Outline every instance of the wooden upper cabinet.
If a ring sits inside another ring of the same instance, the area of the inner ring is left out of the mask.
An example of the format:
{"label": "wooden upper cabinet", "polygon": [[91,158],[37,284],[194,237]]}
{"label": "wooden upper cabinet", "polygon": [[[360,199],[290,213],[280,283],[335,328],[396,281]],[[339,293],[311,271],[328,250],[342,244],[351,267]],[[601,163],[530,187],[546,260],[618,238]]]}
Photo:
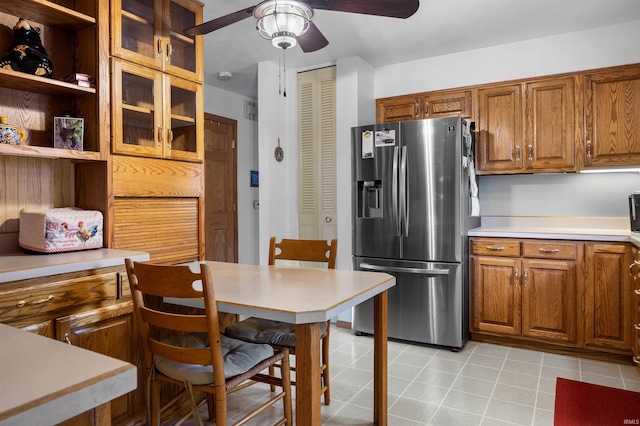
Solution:
{"label": "wooden upper cabinet", "polygon": [[508,174],[519,173],[575,171],[575,145],[574,140],[575,90],[573,77],[535,80],[518,84],[492,85],[478,89],[478,120],[477,127],[479,134],[476,143],[478,170],[479,174]]}
{"label": "wooden upper cabinet", "polygon": [[397,121],[401,121],[454,116],[461,116],[465,118],[471,117],[472,111],[472,90],[444,90],[438,91],[387,98],[378,99],[376,102],[376,119],[377,123]]}
{"label": "wooden upper cabinet", "polygon": [[202,22],[202,3],[195,0],[111,0],[111,55],[119,57],[149,67],[170,73],[176,76],[199,82],[203,81],[203,57],[202,36],[184,36],[183,31]]}
{"label": "wooden upper cabinet", "polygon": [[422,95],[422,118],[434,118],[454,116],[460,116],[466,118],[471,117],[472,111],[472,94],[471,90],[463,90],[461,91],[443,91],[427,93]]}
{"label": "wooden upper cabinet", "polygon": [[378,99],[376,102],[376,123],[382,123],[387,122],[413,120],[421,118],[421,96],[409,95],[407,96],[403,96],[390,98]]}
{"label": "wooden upper cabinet", "polygon": [[478,89],[478,121],[476,125],[477,133],[476,143],[477,161],[478,174],[491,174],[512,173],[522,169],[523,164],[522,139],[522,84],[509,84],[487,87]]}
{"label": "wooden upper cabinet", "polygon": [[585,116],[584,165],[590,167],[640,165],[640,65],[627,67],[584,75]]}
{"label": "wooden upper cabinet", "polygon": [[525,168],[537,171],[575,171],[574,116],[575,112],[574,101],[575,93],[573,77],[561,78],[525,83],[525,133],[523,146],[525,162]]}

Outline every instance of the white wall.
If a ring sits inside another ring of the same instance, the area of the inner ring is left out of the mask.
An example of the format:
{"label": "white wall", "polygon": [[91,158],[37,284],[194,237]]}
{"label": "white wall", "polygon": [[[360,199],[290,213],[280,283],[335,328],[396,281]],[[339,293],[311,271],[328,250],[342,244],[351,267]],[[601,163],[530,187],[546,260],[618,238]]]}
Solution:
{"label": "white wall", "polygon": [[[640,62],[640,50],[637,45],[640,35],[640,20],[628,23],[523,42],[515,43],[388,66],[376,69],[375,92],[376,98],[522,78],[578,71]],[[624,217],[628,215],[627,197],[630,192],[640,189],[640,174],[617,173],[592,175],[582,174],[551,174],[500,176],[481,176],[479,194],[481,205],[481,215],[534,216],[577,216]]]}
{"label": "white wall", "polygon": [[247,101],[256,101],[209,85],[205,85],[204,91],[205,103],[205,112],[232,119],[237,121],[237,180],[238,204],[237,208],[238,216],[238,263],[258,264],[258,247],[256,243],[259,226],[259,211],[253,208],[253,200],[258,200],[258,188],[249,187],[250,170],[258,170],[258,149],[257,140],[258,122],[245,118],[244,108]]}
{"label": "white wall", "polygon": [[[259,115],[258,136],[260,175],[260,226],[259,239],[253,241],[259,246],[260,256],[260,264],[266,264],[268,259],[268,243],[271,236],[279,238],[295,238],[298,234],[298,221],[297,210],[298,206],[297,185],[298,180],[297,119],[297,82],[295,70],[284,73],[277,64],[270,62],[260,62],[258,66],[258,103]],[[276,162],[273,152],[278,145],[278,138],[285,157],[282,162]],[[287,81],[280,84],[281,75],[286,75]],[[286,88],[286,97],[280,92],[279,88]]]}

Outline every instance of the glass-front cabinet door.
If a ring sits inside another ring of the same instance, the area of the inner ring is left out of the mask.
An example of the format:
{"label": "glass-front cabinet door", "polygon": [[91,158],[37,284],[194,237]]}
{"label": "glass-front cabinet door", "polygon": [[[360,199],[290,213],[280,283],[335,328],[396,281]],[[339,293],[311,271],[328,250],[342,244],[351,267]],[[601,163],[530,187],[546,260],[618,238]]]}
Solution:
{"label": "glass-front cabinet door", "polygon": [[200,82],[203,80],[203,71],[202,63],[203,59],[202,42],[202,36],[188,36],[183,34],[184,30],[199,24],[203,22],[202,11],[202,3],[191,0],[165,0],[168,4],[169,13],[165,30],[165,57],[164,70],[174,75]]}
{"label": "glass-front cabinet door", "polygon": [[198,161],[203,159],[204,112],[203,107],[204,102],[202,86],[195,83],[165,74],[165,98],[171,100],[164,103],[168,109],[165,113],[167,130],[165,149],[165,157],[179,160]]}
{"label": "glass-front cabinet door", "polygon": [[145,67],[114,59],[112,63],[113,80],[112,85],[112,133],[113,141],[112,145],[114,153],[155,157],[163,156],[164,136],[162,104],[163,100],[163,73]]}
{"label": "glass-front cabinet door", "polygon": [[202,22],[202,3],[194,0],[111,0],[111,55],[124,59],[178,76],[199,82],[203,79],[201,62],[203,61],[202,46],[202,36],[184,36],[183,31]]}

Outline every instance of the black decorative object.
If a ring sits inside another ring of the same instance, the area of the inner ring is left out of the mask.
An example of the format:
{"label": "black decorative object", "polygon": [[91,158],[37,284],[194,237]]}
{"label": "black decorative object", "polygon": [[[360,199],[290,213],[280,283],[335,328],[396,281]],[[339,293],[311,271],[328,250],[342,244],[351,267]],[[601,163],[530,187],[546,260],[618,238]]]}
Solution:
{"label": "black decorative object", "polygon": [[53,78],[53,64],[41,42],[40,35],[41,31],[39,27],[33,27],[21,17],[13,28],[14,32],[14,38],[9,51],[0,62],[0,68],[8,69],[49,78]]}

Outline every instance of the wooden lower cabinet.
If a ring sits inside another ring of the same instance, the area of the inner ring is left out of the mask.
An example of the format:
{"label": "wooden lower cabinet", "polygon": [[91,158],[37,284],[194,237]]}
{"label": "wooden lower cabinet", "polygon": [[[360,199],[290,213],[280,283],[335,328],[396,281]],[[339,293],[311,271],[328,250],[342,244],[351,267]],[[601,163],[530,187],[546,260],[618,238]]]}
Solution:
{"label": "wooden lower cabinet", "polygon": [[[128,362],[138,367],[138,389],[111,401],[112,425],[143,424],[145,415],[144,385],[141,352],[134,323],[133,306],[129,296],[122,297],[122,284],[128,286],[124,266],[110,267],[4,283],[0,292],[0,322]],[[93,409],[64,422],[64,426],[93,424]]]}
{"label": "wooden lower cabinet", "polygon": [[631,248],[628,244],[586,243],[585,248],[585,300],[586,304],[585,315],[585,347],[613,352],[631,353],[632,341],[632,302],[631,279],[628,272],[632,259]]}
{"label": "wooden lower cabinet", "polygon": [[633,322],[632,335],[632,341],[633,361],[640,370],[640,250],[634,246],[632,249],[632,257],[633,263],[629,265],[629,272],[632,282],[631,294],[632,302],[631,302]]}
{"label": "wooden lower cabinet", "polygon": [[640,363],[640,275],[640,251],[627,243],[623,243],[472,237],[470,241],[470,332],[473,340],[488,341],[621,362],[635,361]]}
{"label": "wooden lower cabinet", "polygon": [[[567,246],[571,249],[572,243],[541,242],[510,240],[472,239],[470,247],[471,254],[471,317],[472,331],[497,335],[514,336],[572,346],[577,345],[577,270],[575,256],[577,249],[566,251]],[[574,259],[553,259],[521,257],[528,245],[538,245],[541,252],[537,252],[541,257],[551,255],[569,257]],[[486,255],[487,251],[492,251],[493,255]]]}

